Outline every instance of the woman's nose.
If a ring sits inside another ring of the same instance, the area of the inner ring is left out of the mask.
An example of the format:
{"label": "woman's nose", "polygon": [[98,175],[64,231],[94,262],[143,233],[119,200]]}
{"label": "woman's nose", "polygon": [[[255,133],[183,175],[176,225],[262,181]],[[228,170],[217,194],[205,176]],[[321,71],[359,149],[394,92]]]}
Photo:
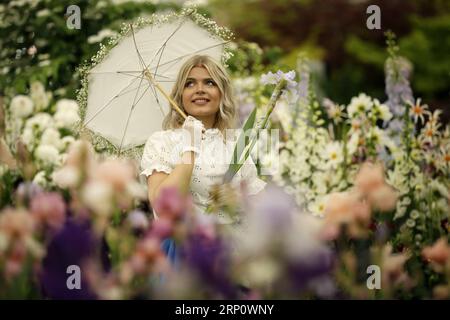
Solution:
{"label": "woman's nose", "polygon": [[204,92],[204,85],[200,82],[199,82],[196,87],[196,91],[199,92]]}

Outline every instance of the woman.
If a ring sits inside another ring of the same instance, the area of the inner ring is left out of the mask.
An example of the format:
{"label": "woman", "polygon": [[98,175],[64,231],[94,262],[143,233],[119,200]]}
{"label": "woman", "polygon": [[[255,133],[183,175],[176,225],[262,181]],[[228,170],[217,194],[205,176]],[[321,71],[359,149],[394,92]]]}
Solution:
{"label": "woman", "polygon": [[[171,94],[172,98],[189,117],[185,120],[173,108],[166,117],[163,124],[165,130],[156,132],[149,137],[144,150],[141,162],[142,172],[147,178],[150,204],[155,201],[163,187],[178,187],[183,194],[190,192],[197,211],[203,213],[207,207],[210,187],[214,184],[221,183],[223,175],[228,167],[229,158],[223,155],[230,155],[234,148],[235,136],[230,137],[226,134],[225,129],[233,129],[235,124],[236,110],[230,80],[224,68],[209,57],[197,55],[188,60],[181,68]],[[265,183],[257,177],[256,168],[250,158],[235,178],[235,183],[245,178],[249,189],[249,194],[256,194],[264,188]]]}
{"label": "woman", "polygon": [[[141,162],[142,174],[147,177],[149,202],[153,203],[163,189],[169,187],[176,187],[184,194],[191,193],[196,213],[203,215],[208,205],[209,191],[211,186],[222,182],[223,175],[227,169],[235,143],[235,134],[231,139],[225,130],[234,129],[236,113],[236,108],[233,96],[230,80],[224,68],[208,56],[196,55],[189,59],[181,68],[171,94],[172,98],[188,116],[185,121],[173,108],[164,120],[163,126],[165,130],[156,132],[150,136],[145,146]],[[265,187],[265,182],[258,178],[255,165],[250,158],[233,179],[235,184],[245,179],[250,196],[256,194]],[[224,214],[218,213],[220,223],[232,223]],[[169,253],[174,242],[164,243]],[[158,213],[154,212],[157,219]]]}

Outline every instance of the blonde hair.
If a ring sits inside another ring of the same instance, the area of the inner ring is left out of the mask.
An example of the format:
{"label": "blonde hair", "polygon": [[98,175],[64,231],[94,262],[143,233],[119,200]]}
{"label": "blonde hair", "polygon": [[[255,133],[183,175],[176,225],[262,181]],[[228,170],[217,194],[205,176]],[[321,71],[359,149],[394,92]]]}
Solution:
{"label": "blonde hair", "polygon": [[[186,81],[191,70],[195,67],[204,67],[209,73],[212,78],[216,83],[221,94],[221,100],[219,106],[219,110],[216,115],[216,119],[213,127],[219,129],[223,134],[225,129],[231,129],[235,128],[236,122],[236,106],[230,79],[225,69],[221,65],[217,63],[210,57],[206,55],[195,55],[186,61],[181,68],[178,75],[170,96],[187,115],[182,102],[182,96]],[[163,130],[180,128],[184,122],[184,118],[176,111],[171,107],[169,112],[164,119],[163,124]]]}

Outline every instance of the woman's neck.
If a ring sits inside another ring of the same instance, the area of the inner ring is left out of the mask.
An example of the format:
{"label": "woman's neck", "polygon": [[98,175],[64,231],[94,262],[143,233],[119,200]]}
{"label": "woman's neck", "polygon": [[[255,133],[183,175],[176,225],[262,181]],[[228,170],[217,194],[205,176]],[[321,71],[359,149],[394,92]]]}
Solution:
{"label": "woman's neck", "polygon": [[196,118],[202,122],[205,128],[206,129],[210,129],[214,127],[216,121],[216,117],[214,116],[204,116],[206,117],[199,116],[194,117]]}

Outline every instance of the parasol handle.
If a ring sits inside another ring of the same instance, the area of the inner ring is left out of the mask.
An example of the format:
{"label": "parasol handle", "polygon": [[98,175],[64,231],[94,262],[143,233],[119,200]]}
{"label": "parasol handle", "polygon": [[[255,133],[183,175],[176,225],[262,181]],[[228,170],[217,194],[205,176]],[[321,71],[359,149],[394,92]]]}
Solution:
{"label": "parasol handle", "polygon": [[165,91],[155,80],[151,75],[150,71],[145,69],[144,74],[151,83],[162,93],[169,102],[172,107],[185,119],[187,118],[187,115],[181,109],[177,104]]}

